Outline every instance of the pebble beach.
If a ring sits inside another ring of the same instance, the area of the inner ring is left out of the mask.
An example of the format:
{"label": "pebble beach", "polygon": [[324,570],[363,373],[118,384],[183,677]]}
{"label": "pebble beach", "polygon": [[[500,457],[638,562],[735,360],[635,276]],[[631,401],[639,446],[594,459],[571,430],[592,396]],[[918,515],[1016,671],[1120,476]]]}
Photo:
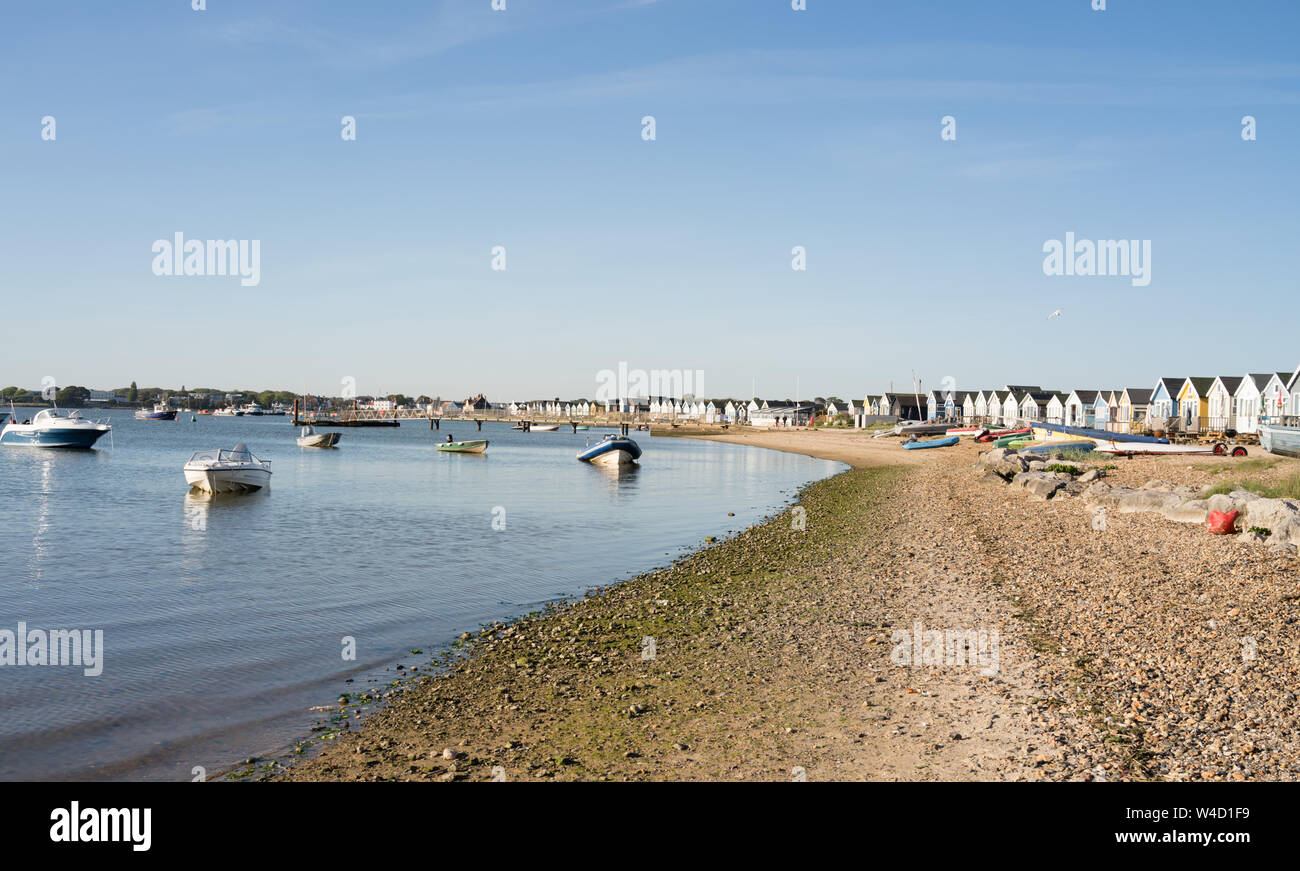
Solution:
{"label": "pebble beach", "polygon": [[[1045,497],[989,475],[982,444],[919,452],[854,431],[787,431],[709,436],[848,462],[853,469],[807,487],[792,507],[723,541],[709,542],[676,563],[514,622],[470,634],[447,665],[386,698],[381,708],[293,757],[261,766],[269,780],[798,780],[1225,781],[1295,779],[1300,761],[1295,695],[1300,669],[1294,626],[1300,614],[1300,564],[1291,552],[1150,513],[1110,511],[1102,525],[1074,482]],[[1269,482],[1298,474],[1300,463],[1252,451],[1252,460],[1211,457],[1088,460],[1077,471],[1112,488],[1151,488],[1156,481],[1192,493],[1242,475]],[[995,659],[911,656],[916,631],[979,633],[995,641]]]}

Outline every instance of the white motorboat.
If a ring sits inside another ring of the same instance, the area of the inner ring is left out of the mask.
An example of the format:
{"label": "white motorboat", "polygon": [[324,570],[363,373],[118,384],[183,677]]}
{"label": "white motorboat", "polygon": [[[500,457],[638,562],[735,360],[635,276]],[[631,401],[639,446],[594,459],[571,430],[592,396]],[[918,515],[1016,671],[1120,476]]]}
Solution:
{"label": "white motorboat", "polygon": [[269,461],[260,460],[252,455],[245,444],[240,443],[230,450],[222,449],[199,451],[194,453],[184,467],[184,474],[191,487],[210,493],[226,493],[256,490],[269,486],[271,474]]}
{"label": "white motorboat", "polygon": [[19,423],[13,415],[0,432],[0,444],[56,448],[91,448],[100,437],[112,430],[110,425],[96,421],[84,420],[76,409],[63,415],[57,408],[39,410],[30,421]]}
{"label": "white motorboat", "polygon": [[534,425],[529,428],[533,432],[553,432],[559,429],[558,425]]}
{"label": "white motorboat", "polygon": [[337,432],[316,433],[313,427],[304,425],[299,436],[296,440],[299,447],[327,448],[335,446],[341,438],[341,434]]}

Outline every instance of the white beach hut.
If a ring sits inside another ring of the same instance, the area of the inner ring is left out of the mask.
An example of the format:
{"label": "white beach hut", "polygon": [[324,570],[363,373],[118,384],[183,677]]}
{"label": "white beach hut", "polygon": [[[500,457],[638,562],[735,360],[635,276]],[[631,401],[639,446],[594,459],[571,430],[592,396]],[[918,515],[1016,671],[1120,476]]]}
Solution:
{"label": "white beach hut", "polygon": [[1216,376],[1208,393],[1208,429],[1212,432],[1222,432],[1228,429],[1235,429],[1236,418],[1234,406],[1234,397],[1245,379],[1241,376]]}
{"label": "white beach hut", "polygon": [[1257,433],[1261,404],[1261,397],[1273,373],[1253,373],[1245,375],[1233,396],[1234,408],[1234,428],[1240,433]]}
{"label": "white beach hut", "polygon": [[1065,401],[1069,396],[1058,392],[1054,392],[1048,401],[1046,409],[1046,418],[1048,423],[1061,424],[1064,422],[1065,410]]}
{"label": "white beach hut", "polygon": [[1290,373],[1272,373],[1261,393],[1260,416],[1275,416],[1287,414],[1292,406],[1292,392],[1290,388],[1296,381]]}

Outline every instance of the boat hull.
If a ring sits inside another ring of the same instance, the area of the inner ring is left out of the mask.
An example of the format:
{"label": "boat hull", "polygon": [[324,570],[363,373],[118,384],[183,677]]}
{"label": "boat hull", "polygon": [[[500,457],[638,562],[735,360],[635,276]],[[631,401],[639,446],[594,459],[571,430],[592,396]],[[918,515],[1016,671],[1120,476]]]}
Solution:
{"label": "boat hull", "polygon": [[269,486],[271,472],[266,469],[253,469],[185,469],[185,477],[191,488],[214,494],[221,493],[247,492],[261,489]]}
{"label": "boat hull", "polygon": [[635,441],[625,437],[606,438],[577,454],[577,460],[600,465],[629,465],[634,463],[640,458],[642,451]]}
{"label": "boat hull", "polygon": [[100,429],[87,427],[63,428],[40,428],[28,425],[12,424],[5,427],[0,434],[0,445],[51,448],[76,449],[89,449],[107,432],[107,428]]}
{"label": "boat hull", "polygon": [[134,415],[136,420],[155,420],[172,421],[176,419],[177,415],[177,410],[175,410],[160,412],[138,412]]}
{"label": "boat hull", "polygon": [[903,448],[909,450],[923,449],[945,447],[955,445],[959,443],[959,437],[955,436],[951,436],[946,438],[913,442],[903,444]]}
{"label": "boat hull", "polygon": [[1035,434],[1047,438],[1070,438],[1075,439],[1086,438],[1098,441],[1120,441],[1128,443],[1169,444],[1168,439],[1147,436],[1133,435],[1125,435],[1120,439],[1116,439],[1117,433],[1091,428],[1069,426],[1047,422],[1038,421],[1031,424]]}
{"label": "boat hull", "polygon": [[480,454],[484,452],[489,444],[489,440],[472,440],[468,441],[439,444],[437,448],[439,452],[455,453]]}
{"label": "boat hull", "polygon": [[[1120,455],[1182,455],[1215,454],[1220,452],[1215,445],[1183,445],[1161,444],[1121,441],[1102,441],[1098,440],[1094,449],[1101,453]],[[1224,449],[1224,445],[1218,445],[1219,449]]]}
{"label": "boat hull", "polygon": [[342,435],[336,432],[329,433],[320,433],[308,436],[297,438],[297,444],[301,447],[326,448],[336,446]]}
{"label": "boat hull", "polygon": [[1279,426],[1261,422],[1259,426],[1260,445],[1268,452],[1277,455],[1295,458],[1300,458],[1300,427]]}
{"label": "boat hull", "polygon": [[556,431],[559,429],[558,425],[544,425],[540,426],[533,426],[529,429],[534,432],[551,432]]}

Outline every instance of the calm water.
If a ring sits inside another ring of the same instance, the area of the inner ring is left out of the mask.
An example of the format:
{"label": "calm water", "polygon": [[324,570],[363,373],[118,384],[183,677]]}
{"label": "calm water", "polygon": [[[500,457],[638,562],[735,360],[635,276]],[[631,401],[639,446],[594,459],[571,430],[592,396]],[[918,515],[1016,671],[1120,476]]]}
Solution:
{"label": "calm water", "polygon": [[[0,779],[135,778],[189,780],[193,765],[215,770],[245,757],[279,749],[319,721],[307,708],[328,703],[398,662],[419,662],[484,621],[516,617],[551,599],[577,594],[667,562],[709,536],[724,536],[769,514],[803,484],[843,469],[840,464],[761,449],[638,434],[645,453],[638,469],[622,473],[575,462],[576,451],[604,433],[518,433],[498,424],[483,425],[491,446],[483,457],[439,454],[433,445],[448,434],[476,438],[474,425],[452,424],[433,432],[417,421],[392,429],[344,429],[337,450],[299,449],[285,417],[142,421],[111,411],[115,431],[90,453],[0,447],[0,629],[103,629],[104,673],[90,678],[77,667],[0,666]],[[232,446],[240,440],[273,466],[269,492],[212,498],[189,494],[181,469],[193,450]],[[342,660],[342,637],[356,638],[357,661]],[[493,528],[494,509],[504,509],[505,530]]]}

